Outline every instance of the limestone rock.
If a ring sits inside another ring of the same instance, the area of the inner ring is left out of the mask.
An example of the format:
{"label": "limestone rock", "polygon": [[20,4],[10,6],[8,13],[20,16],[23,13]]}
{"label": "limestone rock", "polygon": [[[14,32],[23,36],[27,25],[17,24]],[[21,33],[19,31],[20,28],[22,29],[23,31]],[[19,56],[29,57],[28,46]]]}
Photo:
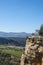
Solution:
{"label": "limestone rock", "polygon": [[22,54],[21,61],[20,65],[43,65],[43,37],[39,36],[32,36],[34,37],[30,37],[26,39],[26,44],[24,52],[24,54]]}

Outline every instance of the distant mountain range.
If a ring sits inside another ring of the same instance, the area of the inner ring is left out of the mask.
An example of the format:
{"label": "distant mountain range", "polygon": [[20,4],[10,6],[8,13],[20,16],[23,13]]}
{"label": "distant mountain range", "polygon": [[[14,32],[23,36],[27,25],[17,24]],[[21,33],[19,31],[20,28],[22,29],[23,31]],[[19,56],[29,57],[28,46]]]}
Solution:
{"label": "distant mountain range", "polygon": [[10,33],[4,32],[0,32],[0,45],[10,45],[21,46],[25,46],[26,38],[27,36],[31,36],[31,33],[27,33],[23,32],[19,33],[8,32]]}
{"label": "distant mountain range", "polygon": [[31,36],[31,33],[19,32],[20,33],[15,32],[17,33],[12,32],[6,33],[8,32],[0,32],[0,37],[19,37],[24,38],[28,36]]}

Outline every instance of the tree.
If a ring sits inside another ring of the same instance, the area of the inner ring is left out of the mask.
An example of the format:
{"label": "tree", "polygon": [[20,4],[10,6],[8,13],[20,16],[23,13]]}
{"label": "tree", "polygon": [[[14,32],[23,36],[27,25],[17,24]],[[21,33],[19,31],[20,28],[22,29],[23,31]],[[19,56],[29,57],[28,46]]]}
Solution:
{"label": "tree", "polygon": [[34,33],[30,34],[33,35],[34,35]]}
{"label": "tree", "polygon": [[39,35],[43,36],[43,24],[42,24],[39,31]]}

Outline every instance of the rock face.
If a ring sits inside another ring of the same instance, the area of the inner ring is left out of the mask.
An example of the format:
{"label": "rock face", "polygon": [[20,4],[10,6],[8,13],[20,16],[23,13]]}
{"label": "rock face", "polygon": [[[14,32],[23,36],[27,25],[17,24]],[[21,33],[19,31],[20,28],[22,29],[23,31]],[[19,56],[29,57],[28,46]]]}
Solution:
{"label": "rock face", "polygon": [[21,59],[21,61],[20,65],[43,65],[43,36],[32,36],[26,39],[26,45],[23,52]]}

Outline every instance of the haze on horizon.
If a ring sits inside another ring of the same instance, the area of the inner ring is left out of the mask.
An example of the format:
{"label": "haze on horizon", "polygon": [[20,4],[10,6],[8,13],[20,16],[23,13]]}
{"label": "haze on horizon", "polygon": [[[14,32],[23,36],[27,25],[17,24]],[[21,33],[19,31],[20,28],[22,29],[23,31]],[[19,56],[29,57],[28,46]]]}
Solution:
{"label": "haze on horizon", "polygon": [[43,24],[43,0],[0,0],[0,31],[7,32],[24,32],[31,33],[35,31],[35,30],[40,28],[41,24]]}

